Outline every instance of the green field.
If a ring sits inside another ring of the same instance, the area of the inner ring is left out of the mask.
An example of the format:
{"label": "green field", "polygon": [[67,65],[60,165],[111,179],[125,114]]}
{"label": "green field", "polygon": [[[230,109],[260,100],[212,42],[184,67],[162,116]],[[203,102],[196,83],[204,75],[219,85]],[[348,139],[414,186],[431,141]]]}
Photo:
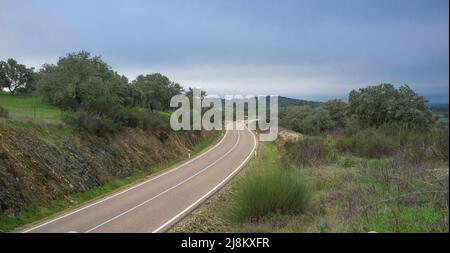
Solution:
{"label": "green field", "polygon": [[437,113],[438,118],[438,122],[443,123],[449,124],[447,123],[449,123],[449,119],[447,115],[443,113]]}
{"label": "green field", "polygon": [[13,120],[26,121],[37,121],[51,123],[57,123],[61,121],[62,110],[43,101],[40,97],[30,96],[12,96],[8,93],[0,92],[0,106],[7,109],[9,112],[9,118]]}

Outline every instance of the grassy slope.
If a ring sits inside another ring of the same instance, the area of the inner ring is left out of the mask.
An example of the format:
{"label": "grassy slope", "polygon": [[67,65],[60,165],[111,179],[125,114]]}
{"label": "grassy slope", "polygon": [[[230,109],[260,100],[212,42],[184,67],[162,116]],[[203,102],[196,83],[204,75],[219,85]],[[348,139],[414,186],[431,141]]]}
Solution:
{"label": "grassy slope", "polygon": [[236,190],[240,182],[250,175],[249,171],[270,166],[276,163],[279,169],[283,169],[279,164],[280,155],[274,143],[266,143],[259,145],[259,156],[250,162],[246,168],[239,175],[201,206],[172,228],[171,232],[366,232],[370,231],[385,232],[448,232],[448,222],[449,212],[446,194],[439,193],[434,187],[442,180],[448,180],[448,167],[437,166],[420,176],[397,173],[386,168],[387,159],[363,159],[350,156],[340,157],[334,164],[325,166],[306,168],[300,172],[312,190],[312,203],[308,211],[301,215],[284,215],[275,213],[254,223],[234,223],[229,215]]}
{"label": "grassy slope", "polygon": [[[169,169],[186,160],[186,158],[181,158],[170,162],[159,164],[150,174],[143,171],[139,171],[128,177],[111,181],[99,187],[97,187],[85,192],[73,194],[64,199],[53,201],[45,205],[31,205],[29,206],[17,216],[12,217],[8,214],[0,215],[0,232],[3,231],[20,230],[25,225],[31,225],[45,218],[54,216],[89,202],[121,190],[132,185],[143,181],[155,175]],[[218,142],[222,136],[222,131],[216,131],[211,138],[201,140],[193,149],[193,155],[197,155],[204,151],[209,147]],[[22,125],[23,127],[27,127],[27,123],[16,123]]]}
{"label": "grassy slope", "polygon": [[6,108],[9,112],[9,117],[14,120],[19,120],[23,121],[30,120],[41,120],[54,123],[59,122],[61,118],[62,112],[59,108],[51,105],[43,101],[40,97],[26,96],[12,96],[8,93],[0,92],[0,106]]}
{"label": "grassy slope", "polygon": [[[7,109],[9,112],[9,117],[13,120],[27,121],[28,120],[43,120],[50,123],[59,123],[61,119],[62,111],[61,109],[48,103],[44,101],[39,97],[26,95],[20,95],[12,96],[8,93],[2,92],[0,90],[0,106]],[[159,114],[170,118],[170,112],[156,111]],[[142,108],[141,110],[147,110]]]}

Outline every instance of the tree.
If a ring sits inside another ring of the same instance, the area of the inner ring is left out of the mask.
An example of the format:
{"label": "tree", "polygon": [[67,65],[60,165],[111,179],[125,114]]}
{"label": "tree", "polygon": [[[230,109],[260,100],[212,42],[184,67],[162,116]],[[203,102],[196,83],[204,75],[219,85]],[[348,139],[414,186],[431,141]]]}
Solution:
{"label": "tree", "polygon": [[429,126],[435,122],[433,114],[427,105],[427,101],[423,97],[418,95],[409,86],[404,85],[397,89],[391,84],[382,84],[360,89],[358,91],[352,90],[349,95],[349,103],[348,107],[350,115],[356,117],[360,124],[364,126],[379,126],[386,123],[400,123],[412,127],[424,128]]}
{"label": "tree", "polygon": [[347,110],[347,104],[341,100],[337,99],[333,100],[331,100],[324,103],[319,107],[321,107],[329,112],[329,114],[333,123],[336,128],[341,128],[345,127],[345,124],[347,120],[347,114],[346,116]]}
{"label": "tree", "polygon": [[[189,87],[187,91],[186,90],[185,94],[189,99],[191,105],[192,107],[193,102],[194,88],[190,87]],[[203,100],[207,95],[207,93],[205,91],[201,90],[200,99],[200,101],[204,101]]]}
{"label": "tree", "polygon": [[173,96],[181,94],[183,92],[183,88],[177,83],[171,81],[165,76],[156,72],[155,74],[145,75],[140,75],[132,82],[132,86],[134,86],[141,97],[141,107],[160,110],[166,110],[170,109],[170,101]]}
{"label": "tree", "polygon": [[107,115],[111,116],[118,111],[118,109],[126,103],[125,99],[127,95],[128,81],[126,77],[119,75],[110,68],[107,64],[102,61],[100,57],[91,57],[88,52],[82,51],[83,52],[68,54],[66,57],[60,58],[56,65],[44,65],[40,73],[41,77],[38,82],[38,91],[46,100],[56,105],[66,109],[77,110],[83,110],[102,115]]}
{"label": "tree", "polygon": [[281,114],[280,123],[281,125],[298,132],[306,134],[318,134],[325,131],[329,131],[335,129],[335,124],[332,119],[328,110],[327,110],[322,107],[312,108],[309,106],[288,106]]}
{"label": "tree", "polygon": [[32,86],[34,79],[34,68],[27,68],[25,65],[19,64],[15,60],[10,58],[6,61],[0,61],[0,88],[7,88],[13,96],[20,90]]}

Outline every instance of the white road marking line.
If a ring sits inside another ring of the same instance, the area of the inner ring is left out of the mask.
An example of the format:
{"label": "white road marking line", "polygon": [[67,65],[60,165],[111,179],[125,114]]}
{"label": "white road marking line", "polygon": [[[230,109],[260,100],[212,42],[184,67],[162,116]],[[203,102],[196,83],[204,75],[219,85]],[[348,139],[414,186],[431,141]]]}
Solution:
{"label": "white road marking line", "polygon": [[165,223],[152,232],[153,233],[158,233],[173,222],[180,218],[192,208],[199,204],[199,203],[213,194],[237,173],[248,161],[252,156],[253,153],[256,149],[256,145],[257,143],[255,135],[247,128],[246,129],[252,134],[254,141],[254,145],[251,152],[250,153],[247,157],[233,172],[217,185],[212,189],[192,204]]}
{"label": "white road marking line", "polygon": [[27,233],[62,219],[79,212],[108,200],[112,199],[129,191],[137,188],[143,185],[153,181],[163,176],[171,173],[176,171],[180,168],[202,157],[213,150],[215,150],[225,139],[228,133],[226,130],[225,134],[219,143],[205,152],[195,157],[191,160],[189,160],[182,164],[178,165],[178,166],[152,178],[140,183],[117,193],[95,202],[66,214],[36,226],[29,228],[21,233]]}
{"label": "white road marking line", "polygon": [[177,184],[169,188],[149,199],[123,212],[92,228],[86,231],[85,233],[88,233],[104,225],[113,221],[130,212],[140,207],[161,196],[170,191],[183,184],[187,182],[196,176],[202,173],[215,164],[220,161],[224,158],[230,153],[235,150],[235,149],[239,143],[240,139],[240,135],[239,131],[237,131],[238,135],[238,138],[236,142],[231,149],[218,159],[206,167],[194,174]]}

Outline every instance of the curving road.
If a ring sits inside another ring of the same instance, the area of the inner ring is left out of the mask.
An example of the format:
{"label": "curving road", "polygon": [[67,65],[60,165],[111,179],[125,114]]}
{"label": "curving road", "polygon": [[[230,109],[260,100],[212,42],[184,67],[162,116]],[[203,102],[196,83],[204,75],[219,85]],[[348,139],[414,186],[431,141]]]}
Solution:
{"label": "curving road", "polygon": [[246,128],[242,130],[227,130],[221,141],[213,147],[200,155],[166,172],[123,190],[108,197],[104,198],[32,227],[22,232],[46,233],[51,232],[76,232],[81,233],[108,232],[164,232],[215,192],[237,173],[253,155],[256,147],[256,138],[251,131]]}

